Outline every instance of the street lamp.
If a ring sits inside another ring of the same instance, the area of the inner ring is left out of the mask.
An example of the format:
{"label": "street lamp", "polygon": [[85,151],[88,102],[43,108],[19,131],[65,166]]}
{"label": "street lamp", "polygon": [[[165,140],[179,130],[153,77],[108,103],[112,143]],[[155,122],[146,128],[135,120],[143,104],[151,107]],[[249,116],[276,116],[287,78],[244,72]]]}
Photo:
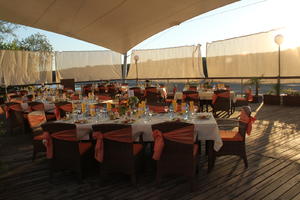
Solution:
{"label": "street lamp", "polygon": [[136,68],[136,85],[138,82],[138,68],[137,63],[139,59],[139,57],[140,56],[136,55],[134,57]]}
{"label": "street lamp", "polygon": [[284,39],[283,35],[279,34],[275,36],[274,39],[275,42],[278,46],[278,73],[277,88],[276,87],[277,91],[277,95],[280,96],[280,84],[281,68],[280,53],[280,45],[283,43]]}

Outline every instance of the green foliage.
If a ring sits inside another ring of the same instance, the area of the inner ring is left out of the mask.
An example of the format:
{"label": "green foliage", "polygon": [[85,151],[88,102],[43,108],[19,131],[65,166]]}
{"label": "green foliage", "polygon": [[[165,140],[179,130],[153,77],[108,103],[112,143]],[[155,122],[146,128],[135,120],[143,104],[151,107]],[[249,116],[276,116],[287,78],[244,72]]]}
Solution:
{"label": "green foliage", "polygon": [[137,106],[138,102],[139,104],[139,100],[136,96],[132,96],[128,99],[128,103],[131,107],[136,106]]}
{"label": "green foliage", "polygon": [[246,84],[249,85],[254,86],[255,88],[255,95],[258,96],[258,92],[261,84],[262,84],[262,78],[260,77],[254,77],[250,79],[249,79]]}
{"label": "green foliage", "polygon": [[290,96],[300,96],[300,92],[296,90],[294,90],[290,88],[282,90],[282,93],[286,94]]}
{"label": "green foliage", "polygon": [[53,51],[53,47],[52,46],[49,42],[46,36],[39,33],[38,33],[31,35],[24,39],[19,42],[20,46],[29,51],[42,51],[51,52]]}
{"label": "green foliage", "polygon": [[21,26],[11,23],[1,20],[0,21],[0,42],[4,40],[9,37],[13,37],[17,36],[15,35],[14,31],[20,27]]}
{"label": "green foliage", "polygon": [[[0,20],[0,50],[16,50],[37,51],[50,52],[54,51],[52,46],[45,35],[38,33],[33,34],[28,37],[21,40],[16,39],[15,30],[19,28],[21,26]],[[15,39],[11,41],[7,40],[11,37],[14,37]]]}

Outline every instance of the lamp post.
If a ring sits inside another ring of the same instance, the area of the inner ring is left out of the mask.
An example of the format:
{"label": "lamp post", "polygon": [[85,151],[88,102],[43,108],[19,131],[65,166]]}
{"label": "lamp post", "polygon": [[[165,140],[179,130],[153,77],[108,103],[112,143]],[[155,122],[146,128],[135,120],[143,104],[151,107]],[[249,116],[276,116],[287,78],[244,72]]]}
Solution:
{"label": "lamp post", "polygon": [[138,67],[137,63],[139,59],[139,57],[140,56],[136,55],[134,57],[136,68],[136,85],[138,82]]}
{"label": "lamp post", "polygon": [[280,52],[280,45],[283,43],[284,39],[283,35],[279,34],[275,36],[274,40],[275,42],[278,46],[278,73],[277,86],[276,90],[277,88],[277,95],[280,96],[280,86],[281,88],[280,84],[281,68]]}

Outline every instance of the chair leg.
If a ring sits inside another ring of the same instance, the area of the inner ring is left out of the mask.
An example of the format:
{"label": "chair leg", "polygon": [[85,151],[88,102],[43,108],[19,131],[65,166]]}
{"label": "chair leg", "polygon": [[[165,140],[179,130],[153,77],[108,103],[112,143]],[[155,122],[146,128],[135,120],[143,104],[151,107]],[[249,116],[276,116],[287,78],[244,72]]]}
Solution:
{"label": "chair leg", "polygon": [[37,151],[33,150],[32,158],[32,162],[35,160],[36,156],[36,152]]}
{"label": "chair leg", "polygon": [[136,186],[136,175],[137,174],[133,173],[131,175],[131,181],[134,186]]}
{"label": "chair leg", "polygon": [[244,162],[245,168],[249,168],[248,167],[247,155],[246,154],[242,156]]}

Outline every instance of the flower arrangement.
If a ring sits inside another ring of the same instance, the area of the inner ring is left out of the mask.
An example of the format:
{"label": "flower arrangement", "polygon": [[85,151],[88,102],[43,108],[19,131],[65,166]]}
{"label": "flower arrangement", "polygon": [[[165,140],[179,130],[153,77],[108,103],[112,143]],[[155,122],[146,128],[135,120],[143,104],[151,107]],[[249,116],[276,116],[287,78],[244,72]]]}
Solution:
{"label": "flower arrangement", "polygon": [[139,102],[139,99],[135,96],[131,96],[130,98],[129,96],[128,103],[130,106],[131,107],[136,107]]}

